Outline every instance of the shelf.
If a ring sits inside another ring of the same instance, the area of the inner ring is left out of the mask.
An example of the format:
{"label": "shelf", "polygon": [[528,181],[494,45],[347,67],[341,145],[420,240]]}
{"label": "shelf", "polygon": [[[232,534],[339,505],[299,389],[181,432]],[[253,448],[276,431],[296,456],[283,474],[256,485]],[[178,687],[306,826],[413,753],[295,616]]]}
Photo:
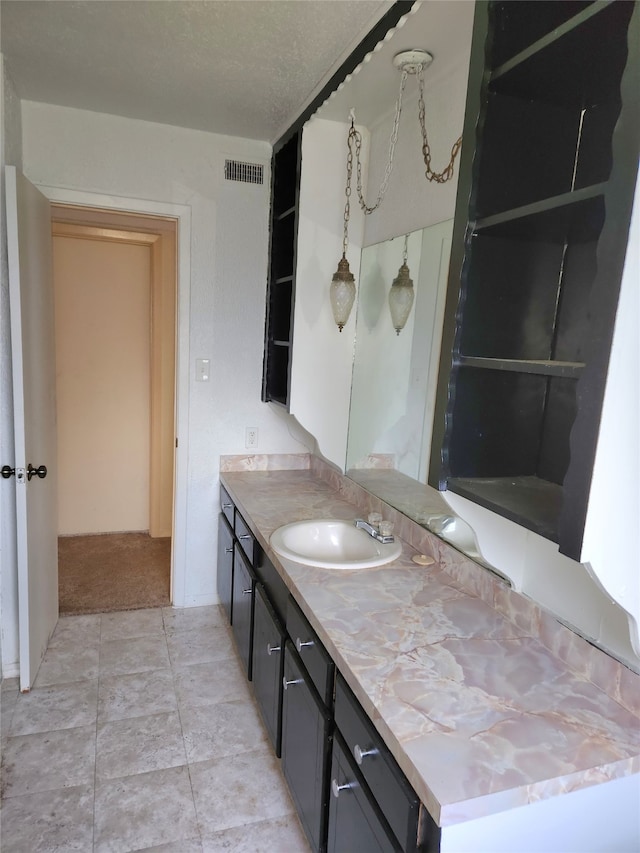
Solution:
{"label": "shelf", "polygon": [[274,282],[276,285],[288,283],[293,281],[294,276],[292,275],[287,275],[275,279]]}
{"label": "shelf", "polygon": [[286,340],[273,340],[271,345],[278,347],[285,347],[289,348],[291,345],[290,341]]}
{"label": "shelf", "polygon": [[498,236],[515,236],[521,239],[537,240],[541,239],[556,242],[564,242],[570,225],[572,228],[571,238],[579,242],[585,242],[598,238],[601,229],[604,212],[600,210],[607,183],[599,183],[594,185],[569,192],[479,219],[475,222],[475,231]]}
{"label": "shelf", "polygon": [[633,3],[609,2],[593,4],[504,63],[491,74],[489,84],[490,90],[526,99],[534,99],[580,108],[619,99],[619,81],[626,62],[627,44],[626,31],[633,9]]}
{"label": "shelf", "polygon": [[[492,73],[491,80],[498,79],[536,54],[550,46],[581,25],[603,11],[606,6],[611,4],[612,0],[607,3],[589,3],[579,12],[568,19],[560,23],[535,41],[510,58],[501,63]],[[535,20],[526,21],[529,32],[521,33],[521,38],[529,40],[532,34],[529,29],[531,24],[535,24]],[[536,16],[540,19],[540,2],[536,0],[535,4],[529,4],[530,8],[535,9]],[[552,11],[556,11],[551,7],[563,7],[568,8],[570,4],[564,2],[560,4],[555,3],[549,4]],[[519,25],[524,29],[522,18]],[[562,12],[561,8],[557,11]]]}
{"label": "shelf", "polygon": [[544,39],[571,19],[575,26],[575,17],[586,8],[592,5],[593,0],[566,0],[562,2],[546,3],[542,6],[539,0],[519,0],[515,11],[512,0],[501,0],[492,4],[491,18],[493,31],[497,34],[491,46],[490,68],[496,69],[519,56],[533,43],[538,44]]}
{"label": "shelf", "polygon": [[558,521],[562,505],[562,486],[547,481],[535,476],[520,476],[497,478],[450,478],[447,485],[448,489],[533,531],[554,542],[558,542]]}
{"label": "shelf", "polygon": [[274,217],[277,221],[282,221],[296,212],[296,205],[293,205],[288,209],[279,214]]}
{"label": "shelf", "polygon": [[455,359],[454,364],[458,366],[541,375],[572,379],[577,379],[581,374],[585,364],[581,362],[574,362],[547,360],[532,360],[491,358],[460,355]]}

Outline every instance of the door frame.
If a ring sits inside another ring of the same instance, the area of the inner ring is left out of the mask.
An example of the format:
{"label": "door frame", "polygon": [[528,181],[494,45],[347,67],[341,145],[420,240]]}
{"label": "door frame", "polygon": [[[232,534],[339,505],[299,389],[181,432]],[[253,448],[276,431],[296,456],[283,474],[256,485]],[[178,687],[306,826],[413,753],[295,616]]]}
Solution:
{"label": "door frame", "polygon": [[186,551],[189,421],[189,368],[190,346],[189,342],[191,261],[190,249],[191,241],[191,208],[185,205],[141,199],[34,184],[52,203],[109,210],[114,212],[169,217],[177,220],[177,285],[176,326],[175,423],[176,441],[172,544],[171,585],[171,601],[174,607],[185,607],[186,573]]}

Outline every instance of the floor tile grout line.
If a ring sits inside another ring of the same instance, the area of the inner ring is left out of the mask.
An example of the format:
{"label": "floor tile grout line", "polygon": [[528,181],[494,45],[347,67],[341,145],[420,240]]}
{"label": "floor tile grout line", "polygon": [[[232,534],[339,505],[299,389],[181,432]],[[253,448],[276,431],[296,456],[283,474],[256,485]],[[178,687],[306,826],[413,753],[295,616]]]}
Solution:
{"label": "floor tile grout line", "polygon": [[[200,819],[198,811],[191,773],[190,763],[188,759],[181,709],[181,704],[179,700],[176,688],[176,674],[170,653],[169,652],[170,667],[172,682],[176,703],[182,738],[183,749],[185,754],[185,761],[189,782],[196,823],[197,836],[201,847],[203,846],[202,834],[200,826]],[[166,638],[166,624],[164,620],[164,609],[162,615],[164,629]]]}
{"label": "floor tile grout line", "polygon": [[100,696],[101,669],[102,653],[102,614],[100,614],[99,642],[98,663],[98,679],[96,703],[96,728],[94,746],[94,769],[93,792],[93,807],[92,814],[93,818],[92,827],[92,850],[95,851],[96,847],[96,810],[97,788],[97,762],[98,758],[97,753],[98,719]]}

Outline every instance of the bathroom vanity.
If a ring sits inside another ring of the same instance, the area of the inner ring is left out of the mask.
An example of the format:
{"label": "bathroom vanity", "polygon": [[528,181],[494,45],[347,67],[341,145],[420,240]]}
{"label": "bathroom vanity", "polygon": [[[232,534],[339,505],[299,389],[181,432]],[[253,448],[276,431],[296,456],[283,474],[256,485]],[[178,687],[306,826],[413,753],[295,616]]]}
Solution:
{"label": "bathroom vanity", "polygon": [[[378,568],[355,571],[320,569],[281,558],[269,547],[270,536],[280,525],[307,518],[353,519],[375,509],[392,518],[395,512],[312,457],[310,470],[242,471],[223,472],[220,526],[233,534],[231,582],[227,571],[218,574],[236,593],[220,590],[221,601],[232,598],[232,627],[247,667],[266,726],[313,850],[412,850],[474,853],[629,851],[640,846],[640,678],[578,637],[481,567],[397,513],[394,519],[404,547],[398,560]],[[417,549],[436,558],[427,569],[411,562]],[[251,616],[236,623],[237,607]],[[243,580],[235,584],[237,566]]]}

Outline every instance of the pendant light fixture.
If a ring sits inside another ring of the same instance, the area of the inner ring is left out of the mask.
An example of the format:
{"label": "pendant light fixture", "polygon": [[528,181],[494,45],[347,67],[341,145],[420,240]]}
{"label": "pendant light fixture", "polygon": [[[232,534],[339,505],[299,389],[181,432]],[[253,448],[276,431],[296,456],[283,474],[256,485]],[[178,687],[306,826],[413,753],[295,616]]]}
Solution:
{"label": "pendant light fixture", "polygon": [[397,334],[404,328],[410,313],[414,300],[414,290],[407,263],[408,249],[408,233],[404,239],[403,262],[399,269],[397,277],[393,281],[388,298],[392,322]]}
{"label": "pendant light fixture", "polygon": [[336,271],[333,276],[330,288],[330,300],[334,319],[341,333],[348,319],[355,299],[356,289],[354,277],[350,270],[346,255],[348,240],[348,227],[350,212],[351,183],[353,163],[353,157],[350,144],[351,133],[354,129],[354,123],[352,118],[351,127],[348,140],[347,175],[345,190],[345,199],[343,234],[343,252]]}
{"label": "pendant light fixture", "polygon": [[[348,319],[356,294],[355,282],[346,257],[348,225],[350,209],[351,183],[354,157],[356,161],[356,189],[360,206],[366,216],[378,209],[386,193],[392,171],[402,109],[403,96],[408,77],[415,76],[419,84],[418,115],[422,138],[422,153],[426,169],[424,174],[428,181],[443,184],[453,178],[455,161],[462,144],[462,137],[458,138],[452,146],[449,163],[442,172],[435,172],[431,165],[431,152],[426,129],[424,91],[424,72],[434,59],[428,51],[421,49],[412,49],[395,54],[392,65],[402,73],[389,144],[388,160],[375,203],[370,206],[366,204],[362,188],[362,168],[361,157],[362,135],[355,127],[354,110],[350,114],[351,121],[347,142],[347,180],[345,190],[346,201],[344,216],[343,254],[331,283],[330,296],[332,309],[335,321],[341,332]],[[406,248],[405,244],[405,258],[389,294],[389,303],[395,329],[398,335],[404,326],[411,310],[414,296],[413,285],[406,262]]]}

